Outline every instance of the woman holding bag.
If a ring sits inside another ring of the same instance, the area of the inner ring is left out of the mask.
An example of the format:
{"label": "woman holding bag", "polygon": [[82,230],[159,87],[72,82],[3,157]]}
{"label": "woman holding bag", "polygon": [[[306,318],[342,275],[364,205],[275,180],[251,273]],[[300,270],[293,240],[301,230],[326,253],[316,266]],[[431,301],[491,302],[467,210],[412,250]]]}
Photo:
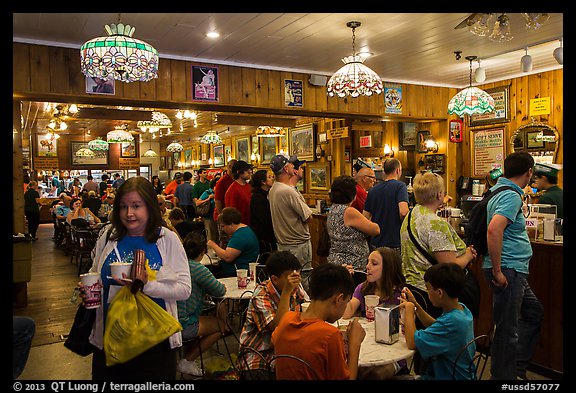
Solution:
{"label": "woman holding bag", "polygon": [[146,257],[146,269],[140,278],[143,284],[142,292],[177,320],[178,314],[176,300],[186,300],[191,294],[191,280],[187,256],[178,235],[164,226],[154,188],[146,178],[138,176],[128,179],[118,190],[113,206],[110,228],[101,231],[93,252],[93,265],[90,271],[99,273],[102,284],[102,306],[97,309],[96,320],[89,340],[96,348],[92,360],[92,380],[171,380],[176,378],[176,348],[182,345],[181,333],[177,332],[165,340],[125,363],[107,366],[103,339],[110,303],[123,284],[130,287],[132,281],[111,279],[110,262],[133,262],[134,249],[144,250]]}

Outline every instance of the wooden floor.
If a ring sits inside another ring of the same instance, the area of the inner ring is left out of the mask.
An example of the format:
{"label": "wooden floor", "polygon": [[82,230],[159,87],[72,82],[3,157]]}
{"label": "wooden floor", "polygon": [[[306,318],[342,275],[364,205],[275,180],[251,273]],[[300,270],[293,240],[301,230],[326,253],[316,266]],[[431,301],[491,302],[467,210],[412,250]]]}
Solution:
{"label": "wooden floor", "polygon": [[70,303],[70,298],[78,281],[77,266],[70,262],[70,256],[66,254],[64,250],[56,247],[55,242],[51,239],[53,235],[53,223],[40,225],[37,234],[39,240],[32,243],[32,259],[31,280],[27,285],[27,306],[18,308],[14,302],[13,307],[13,315],[29,316],[36,321],[36,332],[31,346],[45,345],[62,341],[60,336],[68,334],[71,325],[78,305]]}

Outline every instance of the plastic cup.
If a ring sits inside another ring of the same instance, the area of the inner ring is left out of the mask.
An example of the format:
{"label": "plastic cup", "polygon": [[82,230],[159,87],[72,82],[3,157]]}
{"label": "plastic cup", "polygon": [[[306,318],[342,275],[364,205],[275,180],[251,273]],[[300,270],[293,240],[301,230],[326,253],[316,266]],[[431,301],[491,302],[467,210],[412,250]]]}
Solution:
{"label": "plastic cup", "polygon": [[302,314],[304,312],[305,312],[310,304],[310,302],[305,302],[300,305]]}
{"label": "plastic cup", "polygon": [[253,284],[254,283],[256,282],[255,277],[256,279],[256,266],[259,264],[256,262],[252,262],[254,263],[249,263],[249,272],[250,280]]}
{"label": "plastic cup", "polygon": [[84,299],[84,305],[86,309],[92,309],[97,308],[101,306],[101,297],[102,284],[100,280],[100,274],[95,272],[80,275],[81,281],[83,283],[85,296]]}
{"label": "plastic cup", "polygon": [[337,327],[342,335],[344,343],[344,349],[346,354],[348,354],[348,346],[347,327],[349,326],[345,325],[341,325]]}
{"label": "plastic cup", "polygon": [[249,279],[248,274],[248,270],[246,269],[237,269],[237,276],[238,288],[242,289],[247,287]]}
{"label": "plastic cup", "polygon": [[122,273],[124,273],[127,279],[131,277],[131,275],[132,263],[122,262],[115,262],[110,264],[111,272],[112,277],[115,278],[121,279],[123,278]]}
{"label": "plastic cup", "polygon": [[374,319],[374,308],[379,305],[380,300],[378,295],[366,295],[365,297],[366,313],[366,317],[369,321],[373,321]]}

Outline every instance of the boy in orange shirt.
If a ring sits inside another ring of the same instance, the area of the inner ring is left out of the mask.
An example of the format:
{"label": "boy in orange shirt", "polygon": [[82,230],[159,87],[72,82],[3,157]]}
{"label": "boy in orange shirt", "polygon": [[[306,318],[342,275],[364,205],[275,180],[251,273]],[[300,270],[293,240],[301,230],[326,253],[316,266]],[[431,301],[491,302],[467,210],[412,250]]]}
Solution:
{"label": "boy in orange shirt", "polygon": [[[317,373],[320,379],[333,380],[356,379],[358,371],[358,363],[361,344],[367,334],[356,318],[349,323],[347,330],[348,344],[348,356],[346,356],[343,337],[338,328],[331,324],[341,318],[352,296],[355,286],[353,278],[344,266],[331,264],[323,264],[313,270],[310,277],[309,294],[312,302],[304,313],[292,311],[286,313],[272,334],[272,340],[275,350],[275,355],[286,354],[297,356],[310,364]],[[275,361],[276,379],[310,380],[315,378],[305,366],[293,363],[293,360],[282,358]]]}

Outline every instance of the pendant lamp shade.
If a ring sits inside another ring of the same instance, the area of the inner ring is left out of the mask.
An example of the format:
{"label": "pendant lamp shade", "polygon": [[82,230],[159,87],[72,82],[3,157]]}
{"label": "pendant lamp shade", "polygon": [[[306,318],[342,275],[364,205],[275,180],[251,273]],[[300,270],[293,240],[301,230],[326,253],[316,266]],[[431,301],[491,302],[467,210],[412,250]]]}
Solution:
{"label": "pendant lamp shade", "polygon": [[355,29],[362,24],[356,21],[347,22],[347,27],[352,28],[352,55],[342,59],[345,65],[338,70],[330,79],[327,84],[327,94],[331,97],[336,95],[342,99],[348,95],[354,98],[362,95],[369,96],[382,93],[383,89],[383,84],[381,78],[372,70],[363,64],[364,58],[355,53]]}
{"label": "pendant lamp shade", "polygon": [[172,142],[167,146],[166,151],[172,153],[179,152],[183,151],[183,147],[180,143],[176,142]]}
{"label": "pendant lamp shade", "polygon": [[448,114],[455,114],[462,117],[466,114],[470,115],[475,114],[481,114],[493,112],[495,108],[495,103],[493,98],[489,94],[482,90],[472,86],[472,61],[476,59],[476,56],[469,56],[465,58],[470,61],[470,69],[469,86],[458,93],[451,99],[448,105]]}
{"label": "pendant lamp shade", "polygon": [[109,150],[109,145],[107,141],[105,141],[99,137],[88,143],[88,148],[93,151],[105,151]]}
{"label": "pendant lamp shade", "polygon": [[107,142],[110,143],[123,143],[130,142],[134,141],[134,137],[126,130],[128,128],[125,126],[116,126],[115,129],[107,133]]}

